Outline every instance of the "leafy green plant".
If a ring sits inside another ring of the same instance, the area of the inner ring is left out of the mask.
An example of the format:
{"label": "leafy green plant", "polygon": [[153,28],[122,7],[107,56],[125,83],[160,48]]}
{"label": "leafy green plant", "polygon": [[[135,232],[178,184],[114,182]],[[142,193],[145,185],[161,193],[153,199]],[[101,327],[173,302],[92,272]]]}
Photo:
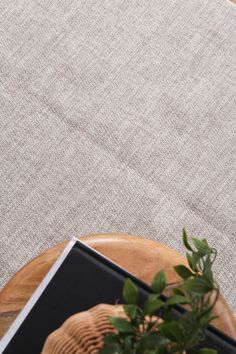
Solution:
{"label": "leafy green plant", "polygon": [[[152,292],[144,303],[140,306],[138,301],[139,296],[137,286],[129,279],[126,280],[123,290],[123,298],[126,304],[123,307],[128,318],[111,317],[110,321],[115,328],[117,333],[113,334],[109,334],[104,337],[104,346],[100,354],[164,354],[184,353],[188,349],[194,347],[204,339],[204,333],[206,328],[213,318],[212,310],[219,296],[219,289],[213,277],[212,268],[217,253],[215,249],[210,247],[206,239],[200,240],[192,237],[192,245],[190,245],[185,229],[183,232],[183,242],[188,252],[186,254],[189,267],[182,265],[178,265],[173,268],[182,279],[178,286],[173,288],[171,296],[164,302],[162,295],[167,287],[165,272],[162,270],[157,273],[152,282],[151,286]],[[174,318],[173,309],[175,305],[186,305],[187,311],[177,320]],[[197,351],[197,354],[214,354],[218,352],[209,348],[204,348]]]}

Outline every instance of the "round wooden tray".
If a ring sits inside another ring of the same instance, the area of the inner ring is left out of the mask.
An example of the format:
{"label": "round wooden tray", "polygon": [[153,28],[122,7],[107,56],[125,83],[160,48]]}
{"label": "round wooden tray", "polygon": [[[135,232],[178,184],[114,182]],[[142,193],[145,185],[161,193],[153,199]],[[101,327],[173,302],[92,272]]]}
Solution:
{"label": "round wooden tray", "polygon": [[[173,270],[173,265],[180,264],[187,264],[186,259],[175,251],[159,243],[139,237],[116,234],[103,234],[99,235],[91,235],[79,238],[80,239],[124,268],[148,284],[159,269],[165,269],[168,279],[168,283],[177,283],[180,279]],[[67,243],[66,241],[48,250],[34,259],[22,268],[16,274],[3,289],[0,294],[0,337],[5,333],[18,314],[64,248]],[[230,336],[236,338],[236,321],[222,296],[216,306],[215,313],[221,318],[214,321],[214,325]]]}

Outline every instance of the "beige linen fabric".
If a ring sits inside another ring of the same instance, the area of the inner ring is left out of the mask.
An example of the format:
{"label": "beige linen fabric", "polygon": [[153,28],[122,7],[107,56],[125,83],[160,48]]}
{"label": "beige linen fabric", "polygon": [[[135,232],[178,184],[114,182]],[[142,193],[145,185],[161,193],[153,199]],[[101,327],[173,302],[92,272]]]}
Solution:
{"label": "beige linen fabric", "polygon": [[235,106],[236,82],[236,7],[225,0],[140,0],[136,1],[108,0],[41,0],[0,0],[0,7],[0,183],[1,190],[0,263],[1,287],[23,265],[33,257],[47,248],[65,239],[90,233],[116,232],[141,235],[164,243],[184,253],[181,241],[182,226],[186,226],[191,235],[206,238],[220,251],[215,269],[219,283],[232,308],[236,311],[235,282],[236,255],[235,220],[235,149],[236,111]]}

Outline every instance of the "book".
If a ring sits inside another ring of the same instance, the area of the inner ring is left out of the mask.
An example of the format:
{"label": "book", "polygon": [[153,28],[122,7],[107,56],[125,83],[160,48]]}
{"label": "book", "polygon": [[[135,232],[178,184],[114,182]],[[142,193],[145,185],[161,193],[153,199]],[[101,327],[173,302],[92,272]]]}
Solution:
{"label": "book", "polygon": [[[65,320],[74,314],[88,309],[100,303],[106,303],[111,304],[122,303],[122,290],[124,282],[127,277],[131,278],[139,288],[140,296],[140,302],[143,302],[150,292],[149,286],[126,271],[113,262],[79,240],[73,239],[66,247],[36,290],[3,338],[0,343],[0,353],[5,354],[40,354],[46,339],[50,333],[61,326]],[[206,337],[202,345],[217,349],[219,353],[230,354],[236,353],[236,341],[221,332],[210,325],[206,332]],[[178,306],[175,309],[175,315],[177,319],[185,310]],[[190,349],[187,353],[193,353]],[[167,299],[163,297],[164,302]]]}

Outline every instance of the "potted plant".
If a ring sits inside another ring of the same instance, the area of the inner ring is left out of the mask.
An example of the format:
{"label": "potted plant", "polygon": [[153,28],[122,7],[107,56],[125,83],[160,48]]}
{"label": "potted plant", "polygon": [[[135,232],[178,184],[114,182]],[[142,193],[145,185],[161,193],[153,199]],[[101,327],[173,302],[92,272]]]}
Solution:
{"label": "potted plant", "polygon": [[[183,279],[178,285],[172,288],[171,296],[164,302],[162,296],[167,286],[166,278],[164,270],[159,271],[154,278],[151,285],[152,292],[143,304],[139,304],[139,295],[137,287],[130,279],[126,280],[123,290],[123,298],[126,305],[99,305],[90,310],[73,316],[64,323],[62,327],[49,336],[43,350],[42,354],[83,353],[118,354],[182,354],[190,348],[194,347],[204,339],[205,330],[214,317],[212,311],[219,295],[219,288],[213,277],[212,266],[215,260],[217,252],[214,248],[210,247],[206,239],[201,240],[193,238],[190,246],[185,229],[183,232],[183,242],[187,250],[188,267],[181,265],[174,266],[175,271]],[[187,310],[178,320],[174,316],[174,309],[175,305],[184,305]],[[215,350],[208,348],[204,348],[197,351],[198,354],[216,354]]]}

